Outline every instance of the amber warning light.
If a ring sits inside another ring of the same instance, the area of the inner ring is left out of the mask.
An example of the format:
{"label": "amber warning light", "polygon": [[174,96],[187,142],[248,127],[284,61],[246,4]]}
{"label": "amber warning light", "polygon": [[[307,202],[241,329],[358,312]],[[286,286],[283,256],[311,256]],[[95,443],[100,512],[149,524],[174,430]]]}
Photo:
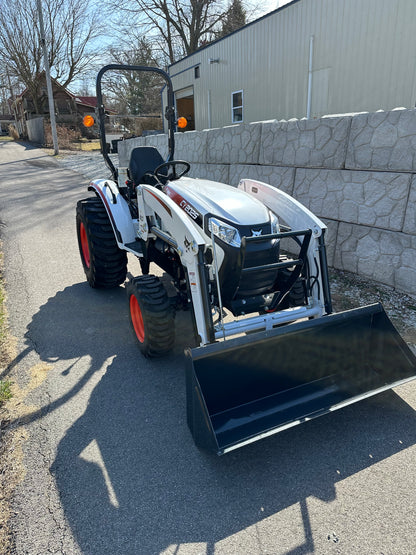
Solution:
{"label": "amber warning light", "polygon": [[93,116],[89,115],[85,115],[83,119],[83,125],[86,127],[91,127],[93,126],[95,122]]}
{"label": "amber warning light", "polygon": [[179,117],[177,121],[177,125],[180,129],[184,129],[187,125],[188,123],[186,118],[184,117]]}

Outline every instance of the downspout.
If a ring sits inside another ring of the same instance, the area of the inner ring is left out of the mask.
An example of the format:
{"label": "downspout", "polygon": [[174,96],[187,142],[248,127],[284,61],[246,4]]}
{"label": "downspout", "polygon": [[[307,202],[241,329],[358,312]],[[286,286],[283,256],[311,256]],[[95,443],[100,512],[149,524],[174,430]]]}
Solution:
{"label": "downspout", "polygon": [[314,41],[314,37],[315,36],[311,35],[309,45],[309,63],[308,78],[307,101],[307,108],[306,119],[310,119],[311,115],[311,111],[312,89],[312,82],[313,60],[313,53]]}
{"label": "downspout", "polygon": [[211,91],[212,90],[208,89],[208,129],[211,129],[212,125],[211,124]]}

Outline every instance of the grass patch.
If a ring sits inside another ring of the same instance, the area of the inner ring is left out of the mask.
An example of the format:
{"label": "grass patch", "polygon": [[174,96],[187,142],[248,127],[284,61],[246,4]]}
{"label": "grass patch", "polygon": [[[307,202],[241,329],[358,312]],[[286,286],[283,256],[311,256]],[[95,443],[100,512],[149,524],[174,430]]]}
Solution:
{"label": "grass patch", "polygon": [[[5,369],[10,361],[9,349],[7,348],[8,344],[8,337],[7,318],[5,304],[5,293],[2,270],[3,266],[3,256],[0,250],[0,372]],[[0,380],[0,406],[12,397],[11,387],[12,383],[10,380]],[[1,242],[0,244],[0,248],[1,250]]]}
{"label": "grass patch", "polygon": [[0,405],[11,398],[12,394],[11,390],[12,382],[9,380],[0,380]]}
{"label": "grass patch", "polygon": [[82,142],[81,145],[81,150],[86,151],[100,150],[101,146],[100,145],[100,141],[91,141],[89,142]]}
{"label": "grass patch", "polygon": [[[0,498],[0,553],[10,553],[13,545],[12,533],[9,524],[11,514],[10,503],[14,490],[18,481],[17,475],[14,469],[16,448],[20,448],[18,444],[13,441],[13,433],[9,428],[10,417],[6,402],[11,399],[12,395],[11,388],[13,383],[8,379],[0,380],[0,489],[1,493]],[[6,369],[11,360],[5,303],[6,298],[3,277],[3,255],[1,251],[2,246],[0,241],[0,372]]]}
{"label": "grass patch", "polygon": [[[1,250],[0,250],[0,370],[6,365],[7,359],[5,347],[7,339],[7,323],[5,304],[5,293],[3,279],[3,256]],[[0,243],[0,249],[1,249],[1,241]]]}
{"label": "grass patch", "polygon": [[[0,373],[6,369],[11,360],[10,349],[10,341],[7,323],[7,314],[5,304],[6,297],[3,276],[3,255],[1,251],[2,246],[0,241]],[[9,379],[0,380],[0,407],[8,400],[12,397],[11,387],[12,383]]]}

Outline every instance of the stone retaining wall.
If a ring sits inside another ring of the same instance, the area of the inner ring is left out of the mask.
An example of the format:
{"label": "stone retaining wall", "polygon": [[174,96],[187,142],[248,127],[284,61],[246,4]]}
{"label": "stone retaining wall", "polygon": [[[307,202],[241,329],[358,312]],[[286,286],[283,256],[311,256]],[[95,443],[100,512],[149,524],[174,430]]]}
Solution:
{"label": "stone retaining wall", "polygon": [[[241,178],[246,177],[260,180],[282,189],[295,197],[328,224],[328,257],[330,265],[338,269],[346,270],[388,285],[416,297],[416,110],[397,109],[392,111],[322,118],[318,120],[268,121],[176,134],[175,158],[188,160],[192,165],[190,175],[229,183],[236,186]],[[157,146],[164,157],[167,153],[167,139],[163,134],[144,138],[132,139],[119,143],[120,166],[127,166],[130,152],[136,145],[152,145]]]}

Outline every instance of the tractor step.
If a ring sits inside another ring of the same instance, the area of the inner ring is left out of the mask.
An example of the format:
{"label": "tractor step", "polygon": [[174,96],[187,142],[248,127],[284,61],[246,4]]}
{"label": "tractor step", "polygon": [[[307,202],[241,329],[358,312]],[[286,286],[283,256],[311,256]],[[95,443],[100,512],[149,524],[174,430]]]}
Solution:
{"label": "tractor step", "polygon": [[127,250],[134,253],[136,256],[143,257],[144,255],[142,247],[141,242],[140,240],[135,240],[135,241],[128,243],[124,245],[126,249]]}

